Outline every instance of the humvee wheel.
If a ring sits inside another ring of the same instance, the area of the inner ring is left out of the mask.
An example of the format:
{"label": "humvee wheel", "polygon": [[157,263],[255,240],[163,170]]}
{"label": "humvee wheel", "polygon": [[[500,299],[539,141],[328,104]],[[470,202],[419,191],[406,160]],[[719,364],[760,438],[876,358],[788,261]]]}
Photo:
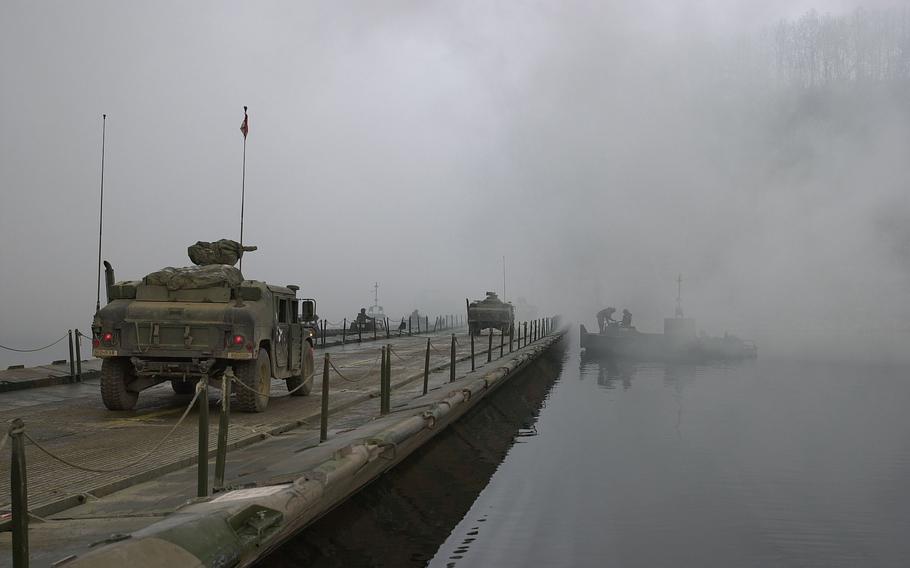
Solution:
{"label": "humvee wheel", "polygon": [[[314,380],[314,371],[315,367],[314,358],[314,350],[311,344],[307,340],[304,347],[305,350],[303,360],[302,375],[289,377],[286,380],[287,387],[290,392],[291,396],[303,396],[307,395],[311,392]],[[301,387],[297,390],[293,390],[299,387]]]}
{"label": "humvee wheel", "polygon": [[135,407],[138,397],[138,393],[128,391],[126,387],[128,382],[135,377],[132,365],[128,359],[124,358],[103,359],[101,370],[101,379],[100,384],[103,403],[110,410],[130,410]]}
{"label": "humvee wheel", "polygon": [[233,388],[237,398],[236,407],[239,411],[249,412],[261,412],[265,410],[268,404],[271,381],[271,372],[270,359],[268,353],[265,349],[260,349],[258,359],[234,364],[235,376],[247,387],[239,386]]}
{"label": "humvee wheel", "polygon": [[175,393],[183,395],[193,394],[195,391],[197,381],[192,379],[171,379],[171,386]]}

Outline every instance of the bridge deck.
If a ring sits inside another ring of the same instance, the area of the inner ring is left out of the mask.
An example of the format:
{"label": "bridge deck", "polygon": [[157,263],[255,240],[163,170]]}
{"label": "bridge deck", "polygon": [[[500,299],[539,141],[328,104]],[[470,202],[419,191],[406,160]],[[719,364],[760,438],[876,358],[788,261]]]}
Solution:
{"label": "bridge deck", "polygon": [[[111,469],[135,460],[151,449],[176,423],[192,397],[175,394],[167,382],[142,392],[135,411],[108,411],[102,404],[97,381],[87,381],[80,384],[69,384],[0,394],[0,421],[23,418],[28,433],[50,451],[70,461],[97,469]],[[321,353],[331,352],[333,364],[352,380],[341,379],[333,370],[330,375],[330,415],[361,402],[378,408],[379,360],[382,341],[317,349],[317,374],[312,395],[273,398],[264,413],[232,412],[228,438],[229,448],[237,448],[303,425],[318,426],[321,400]],[[117,472],[103,473],[80,471],[50,458],[31,444],[27,445],[29,509],[41,517],[77,505],[86,498],[97,497],[196,462],[198,413],[194,408],[183,423],[154,454],[136,465]],[[388,339],[397,354],[392,360],[394,384],[423,375],[426,335]],[[431,368],[448,362],[449,334],[432,335]],[[10,489],[9,460],[0,459],[0,509],[9,510]],[[209,389],[211,451],[215,451],[220,390]],[[459,335],[458,357],[469,356],[469,343],[466,335]],[[272,396],[287,393],[284,381],[273,380]]]}

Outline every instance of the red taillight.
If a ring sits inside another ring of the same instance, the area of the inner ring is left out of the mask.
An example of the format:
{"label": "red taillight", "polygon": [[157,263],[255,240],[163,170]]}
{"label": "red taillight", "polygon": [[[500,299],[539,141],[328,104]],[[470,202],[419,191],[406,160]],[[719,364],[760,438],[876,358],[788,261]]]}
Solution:
{"label": "red taillight", "polygon": [[243,344],[245,340],[244,336],[240,335],[235,335],[232,341],[234,345],[238,346],[243,345]]}
{"label": "red taillight", "polygon": [[92,341],[93,347],[99,347],[100,345],[100,341],[97,339],[93,339]]}
{"label": "red taillight", "polygon": [[113,334],[111,332],[107,332],[102,335],[102,341],[107,342],[112,342],[113,338]]}

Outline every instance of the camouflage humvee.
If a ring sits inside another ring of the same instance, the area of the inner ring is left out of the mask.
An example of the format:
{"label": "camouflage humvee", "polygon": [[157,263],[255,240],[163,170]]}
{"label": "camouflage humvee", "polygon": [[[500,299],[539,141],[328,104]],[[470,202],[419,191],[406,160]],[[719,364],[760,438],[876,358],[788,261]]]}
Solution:
{"label": "camouflage humvee", "polygon": [[103,402],[110,410],[129,410],[135,406],[140,391],[170,379],[175,393],[192,393],[198,380],[210,380],[214,386],[221,386],[216,380],[230,365],[239,380],[250,389],[234,384],[235,407],[242,411],[259,412],[267,408],[271,377],[285,380],[293,395],[307,395],[312,388],[314,369],[314,335],[315,301],[297,298],[298,285],[277,286],[254,280],[244,280],[238,269],[226,264],[164,269],[146,276],[143,280],[114,283],[113,271],[105,261],[108,303],[96,313],[93,324],[93,355],[102,359],[101,388]]}
{"label": "camouflage humvee", "polygon": [[467,308],[468,324],[470,332],[475,335],[479,335],[483,329],[491,328],[499,330],[503,333],[508,333],[514,321],[514,310],[511,303],[501,301],[495,292],[486,292],[486,299],[470,302]]}

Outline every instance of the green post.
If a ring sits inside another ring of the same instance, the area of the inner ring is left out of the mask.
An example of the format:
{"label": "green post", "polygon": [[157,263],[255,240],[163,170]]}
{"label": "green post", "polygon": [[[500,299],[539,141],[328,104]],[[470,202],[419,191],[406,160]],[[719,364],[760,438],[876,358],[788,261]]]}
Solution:
{"label": "green post", "polygon": [[217,442],[216,458],[213,488],[218,491],[223,488],[225,475],[227,446],[229,425],[231,388],[234,375],[232,367],[228,366],[222,376],[222,401],[219,422],[219,426]]}
{"label": "green post", "polygon": [[386,346],[382,346],[382,350],[380,384],[380,401],[381,405],[380,414],[385,416],[389,413],[387,373],[388,371],[388,363],[387,359],[390,355]]}
{"label": "green post", "polygon": [[70,371],[70,382],[75,382],[76,377],[75,366],[74,348],[73,339],[73,335],[72,330],[68,330],[69,361]]}
{"label": "green post", "polygon": [[374,317],[373,322],[373,337],[374,341],[377,340],[377,321]]}
{"label": "green post", "polygon": [[418,314],[418,317],[416,318],[417,328],[417,334],[419,335],[421,332],[421,319]]}
{"label": "green post", "polygon": [[473,333],[469,330],[470,343],[471,361],[471,370],[474,371],[475,369],[475,339]]}
{"label": "green post", "polygon": [[505,332],[501,330],[500,337],[500,353],[499,357],[502,358],[504,353],[504,340]]}
{"label": "green post", "polygon": [[528,344],[528,322],[526,321],[524,322],[523,323],[523,333],[524,339],[523,343],[526,348]]}
{"label": "green post", "polygon": [[509,335],[510,339],[509,346],[509,351],[510,355],[513,351],[514,335],[514,322],[513,320],[510,324],[509,329]]}
{"label": "green post", "polygon": [[410,337],[412,334],[412,318],[409,314],[408,321],[408,336]]}
{"label": "green post", "polygon": [[427,344],[425,356],[424,378],[423,385],[423,395],[427,394],[428,388],[428,383],[430,363],[430,350],[431,346],[430,342],[431,340],[428,336],[427,340]]}
{"label": "green post", "polygon": [[198,453],[197,476],[197,497],[208,497],[208,470],[209,424],[207,380],[203,377],[198,384],[199,393],[198,404],[199,415],[198,430]]}
{"label": "green post", "polygon": [[329,382],[330,354],[325,352],[324,363],[324,368],[322,382],[322,395],[320,421],[320,443],[327,441],[328,411],[329,413]]}
{"label": "green post", "polygon": [[26,465],[24,439],[24,424],[21,419],[17,418],[12,421],[9,435],[12,441],[11,478],[11,513],[12,535],[12,558],[14,568],[27,568],[29,563],[28,525],[29,523],[28,510]]}
{"label": "green post", "polygon": [[74,339],[75,343],[76,363],[76,376],[78,381],[81,382],[82,380],[82,370],[81,347],[81,334],[78,329],[76,329]]}
{"label": "green post", "polygon": [[343,323],[342,344],[345,345],[346,341],[346,330],[347,332],[346,318],[344,318]]}
{"label": "green post", "polygon": [[489,333],[488,339],[487,362],[491,362],[492,358],[493,333],[493,329],[491,326]]}
{"label": "green post", "polygon": [[357,323],[358,337],[358,343],[362,343],[362,322],[358,319]]}
{"label": "green post", "polygon": [[454,382],[455,378],[456,366],[456,337],[454,333],[451,336],[450,361],[450,382]]}
{"label": "green post", "polygon": [[391,360],[392,350],[391,345],[387,345],[386,368],[386,405],[390,411],[391,389],[391,371],[392,373]]}

